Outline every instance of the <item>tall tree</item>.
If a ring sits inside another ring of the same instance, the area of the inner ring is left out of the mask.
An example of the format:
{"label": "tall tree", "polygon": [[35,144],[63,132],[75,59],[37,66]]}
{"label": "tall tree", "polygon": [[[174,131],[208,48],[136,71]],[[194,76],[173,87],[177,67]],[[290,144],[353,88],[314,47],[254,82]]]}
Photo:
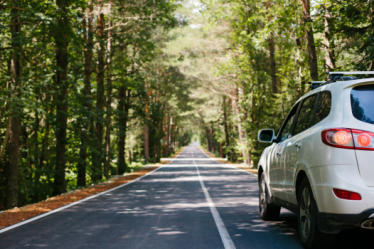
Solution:
{"label": "tall tree", "polygon": [[[277,73],[275,55],[275,49],[274,32],[270,32],[268,40],[269,52],[269,62],[271,75],[272,83],[272,93],[274,94],[278,93],[277,77]],[[273,4],[269,1],[267,2],[266,3],[266,7],[268,18],[269,23],[271,22],[273,18],[269,12],[270,5]]]}
{"label": "tall tree", "polygon": [[88,13],[84,13],[84,18],[82,19],[83,25],[83,35],[85,44],[84,55],[84,78],[83,103],[84,108],[83,111],[83,117],[82,123],[83,123],[80,135],[81,144],[80,147],[80,156],[77,167],[78,168],[77,185],[80,186],[85,186],[86,184],[87,153],[88,140],[91,139],[88,134],[92,125],[92,114],[91,112],[92,108],[91,85],[92,66],[93,50],[93,5],[91,0],[89,3]]}
{"label": "tall tree", "polygon": [[105,23],[103,9],[103,1],[99,1],[98,7],[99,11],[99,14],[97,22],[98,44],[99,45],[98,52],[98,70],[97,74],[96,113],[96,127],[95,146],[94,152],[92,156],[92,162],[93,168],[92,177],[93,181],[102,180],[102,160],[103,152],[102,154],[103,147],[104,121],[104,95],[105,91],[104,86],[104,77],[105,73],[104,69],[105,63],[105,50],[104,27]]}
{"label": "tall tree", "polygon": [[230,141],[228,125],[228,119],[227,106],[227,102],[225,94],[223,97],[223,118],[224,128],[225,138],[226,148],[225,153],[231,160],[230,147]]}
{"label": "tall tree", "polygon": [[118,167],[117,165],[118,174],[123,174],[126,170],[127,168],[125,154],[126,137],[128,117],[130,105],[131,91],[131,89],[126,89],[125,83],[120,85],[118,97],[119,98],[118,103],[118,124],[119,128],[118,141]]}
{"label": "tall tree", "polygon": [[9,118],[10,125],[9,144],[9,171],[8,175],[7,198],[7,208],[11,208],[17,206],[18,200],[18,189],[19,147],[20,125],[20,118],[22,110],[20,100],[21,64],[21,57],[20,53],[22,48],[21,43],[21,29],[20,10],[16,9],[19,5],[20,1],[16,0],[14,2],[14,7],[11,11],[11,25],[12,53],[10,62],[11,70],[11,79],[12,84],[11,89],[11,115]]}
{"label": "tall tree", "polygon": [[68,100],[67,96],[68,92],[68,58],[69,54],[68,51],[70,27],[68,13],[70,4],[70,0],[56,0],[57,10],[56,16],[57,20],[57,24],[53,31],[56,47],[56,89],[57,93],[56,100],[56,127],[55,131],[56,135],[56,161],[54,181],[53,194],[56,195],[66,192],[65,172],[66,164],[66,158],[65,156],[67,140],[67,124]]}
{"label": "tall tree", "polygon": [[310,1],[308,0],[299,0],[303,7],[303,22],[304,22],[307,41],[308,53],[309,58],[310,76],[313,81],[317,81],[318,79],[318,74],[317,55],[315,45],[313,26],[313,22],[311,17],[310,14]]}
{"label": "tall tree", "polygon": [[[112,21],[109,17],[107,25],[107,59],[106,70],[107,74],[106,97],[106,123],[105,146],[105,155],[104,170],[104,174],[107,179],[109,178],[109,174],[111,158],[111,124],[112,106],[111,108],[112,102],[112,78],[111,74],[112,52],[113,54],[112,47],[112,39],[113,39],[111,30],[113,25]],[[113,0],[109,0],[109,11],[111,14],[113,4]]]}
{"label": "tall tree", "polygon": [[325,59],[328,70],[334,70],[336,67],[336,60],[334,48],[335,43],[334,42],[332,31],[334,27],[333,19],[331,15],[331,11],[328,6],[324,6],[325,11],[324,16],[324,26],[325,26],[324,30],[326,55]]}

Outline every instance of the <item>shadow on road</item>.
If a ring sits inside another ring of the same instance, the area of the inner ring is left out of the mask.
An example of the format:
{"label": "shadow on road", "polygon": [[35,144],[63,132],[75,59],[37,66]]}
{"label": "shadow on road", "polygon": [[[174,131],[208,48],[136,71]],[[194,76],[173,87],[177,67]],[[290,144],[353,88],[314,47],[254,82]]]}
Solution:
{"label": "shadow on road", "polygon": [[[0,235],[0,248],[42,247],[55,248],[125,248],[138,249],[157,248],[182,248],[191,249],[211,248],[218,249],[224,247],[202,189],[195,165],[202,163],[198,160],[177,162],[179,166],[165,167],[139,181],[31,223]],[[258,208],[258,190],[257,177],[242,172],[229,166],[220,165],[213,161],[204,161],[203,164],[211,164],[211,167],[199,166],[200,175],[237,249],[244,248],[266,248],[279,249],[301,248],[297,227],[297,219],[295,214],[283,209],[278,221],[264,221],[260,219]],[[337,248],[374,248],[371,238],[374,232],[362,230],[346,230],[336,236]],[[190,157],[205,156],[197,153],[198,147],[195,151],[187,150],[179,156]]]}

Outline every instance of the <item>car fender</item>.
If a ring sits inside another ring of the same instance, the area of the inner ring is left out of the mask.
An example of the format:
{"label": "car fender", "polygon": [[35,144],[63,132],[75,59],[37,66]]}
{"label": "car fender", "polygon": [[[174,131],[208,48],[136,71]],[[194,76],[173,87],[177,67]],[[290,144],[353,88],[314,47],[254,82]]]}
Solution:
{"label": "car fender", "polygon": [[[266,147],[263,151],[261,155],[260,159],[258,163],[258,168],[262,167],[263,171],[264,174],[265,172],[265,176],[268,180],[268,165],[270,158],[269,158],[271,154],[271,148],[273,145]],[[267,183],[268,185],[268,182]]]}
{"label": "car fender", "polygon": [[267,187],[269,190],[270,198],[272,195],[272,191],[270,187],[269,180],[269,167],[268,163],[269,163],[272,150],[273,145],[274,147],[274,142],[273,144],[265,148],[263,151],[258,164],[258,168],[262,167],[263,171],[263,173],[261,173],[265,175],[265,178]]}
{"label": "car fender", "polygon": [[293,191],[296,202],[297,204],[297,197],[296,186],[297,176],[299,175],[300,171],[304,171],[306,174],[306,176],[310,184],[314,198],[316,202],[318,208],[318,198],[316,198],[316,194],[315,196],[316,191],[315,187],[313,183],[313,180],[309,171],[308,167],[306,167],[306,165],[302,163],[299,163],[296,168],[295,170],[293,179],[294,179],[293,187]]}
{"label": "car fender", "polygon": [[265,172],[267,171],[267,160],[268,150],[268,146],[263,152],[258,163],[259,167],[262,167],[264,173]]}

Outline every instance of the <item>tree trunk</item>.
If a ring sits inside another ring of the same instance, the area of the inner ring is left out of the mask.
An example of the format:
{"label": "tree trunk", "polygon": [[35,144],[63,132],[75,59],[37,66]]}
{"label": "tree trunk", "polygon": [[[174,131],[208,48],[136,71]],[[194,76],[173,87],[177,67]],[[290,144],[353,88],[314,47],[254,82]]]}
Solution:
{"label": "tree trunk", "polygon": [[[237,116],[238,127],[239,141],[241,144],[242,145],[246,142],[244,141],[243,140],[243,131],[241,123],[240,112],[238,101],[239,99],[239,90],[236,86],[235,93],[235,98],[233,101],[234,108]],[[247,156],[245,148],[244,150],[243,148],[242,152],[244,159],[245,163],[247,160]],[[276,79],[276,76],[275,77]],[[276,84],[276,81],[275,82]]]}
{"label": "tree trunk", "polygon": [[[211,147],[210,136],[210,131],[209,127],[205,124],[204,123],[206,135],[207,149],[209,151],[211,151]],[[203,119],[201,122],[203,123]]]}
{"label": "tree trunk", "polygon": [[333,27],[333,21],[331,18],[331,14],[327,8],[326,6],[325,9],[325,14],[324,18],[325,24],[325,28],[324,33],[325,37],[326,57],[325,56],[327,68],[328,71],[332,70],[336,68],[336,61],[334,49],[334,41],[331,37],[331,30]]}
{"label": "tree trunk", "polygon": [[167,122],[168,122],[167,125],[167,155],[169,158],[170,154],[170,139],[171,141],[170,137],[171,133],[170,135],[170,122],[171,122],[169,114],[168,113]]}
{"label": "tree trunk", "polygon": [[78,186],[86,186],[87,149],[89,142],[90,137],[88,135],[92,121],[92,112],[91,83],[92,68],[93,46],[93,11],[92,0],[89,4],[88,15],[88,31],[87,28],[87,20],[84,16],[83,21],[83,33],[85,44],[84,58],[85,58],[84,66],[84,70],[85,78],[84,77],[83,104],[84,107],[83,116],[87,118],[82,120],[83,126],[81,130],[80,137],[81,142],[80,147],[79,159],[77,167],[78,170],[77,183]]}
{"label": "tree trunk", "polygon": [[219,153],[221,158],[225,157],[223,155],[222,144],[223,143],[219,142]]}
{"label": "tree trunk", "polygon": [[229,134],[228,130],[227,115],[226,100],[226,96],[223,96],[223,110],[224,124],[224,128],[226,143],[226,152],[225,154],[231,159],[229,147],[230,147]]}
{"label": "tree trunk", "polygon": [[103,3],[101,0],[99,3],[100,13],[98,17],[97,25],[99,45],[98,54],[98,62],[97,85],[96,113],[96,122],[95,151],[92,157],[92,163],[93,167],[92,178],[93,181],[97,181],[102,179],[102,151],[103,147],[102,145],[103,141],[104,115],[104,80],[105,52],[104,29],[104,24]]}
{"label": "tree trunk", "polygon": [[[144,127],[144,157],[145,163],[148,163],[149,155],[149,128],[147,124],[145,124]],[[147,123],[147,120],[146,121]]]}
{"label": "tree trunk", "polygon": [[[148,123],[147,123],[149,120],[149,102],[150,96],[152,92],[152,87],[150,87],[150,89],[147,95],[145,100],[146,104],[145,117],[146,115],[144,130],[144,155],[145,163],[148,163],[149,157],[149,130]],[[147,91],[147,83],[146,81],[145,88]]]}
{"label": "tree trunk", "polygon": [[[225,157],[223,153],[222,144],[219,140],[219,154],[221,158],[224,158]],[[219,122],[218,118],[216,122],[217,124],[217,130],[220,130]]]}
{"label": "tree trunk", "polygon": [[214,132],[213,125],[213,121],[211,121],[209,131],[210,129],[210,135],[211,147],[211,151],[214,155],[215,150],[214,149],[215,145],[214,147]]}
{"label": "tree trunk", "polygon": [[164,104],[162,104],[160,117],[159,131],[159,137],[157,141],[158,146],[157,147],[157,162],[160,162],[160,160],[162,156],[162,145],[161,140],[163,137],[163,129],[164,113],[163,108]]}
{"label": "tree trunk", "polygon": [[[21,69],[20,55],[19,53],[21,49],[20,39],[21,27],[20,22],[19,11],[15,9],[11,9],[11,24],[12,22],[11,31],[12,46],[11,65],[11,78],[12,82],[11,93],[12,98],[11,111],[10,129],[9,140],[9,169],[8,173],[7,196],[7,208],[16,207],[18,202],[18,174],[19,152],[20,121],[20,118],[22,109],[19,105],[20,92],[19,89],[20,85]],[[14,2],[18,5],[18,0]]]}
{"label": "tree trunk", "polygon": [[130,101],[131,91],[130,89],[126,90],[124,85],[121,85],[119,91],[119,95],[118,112],[119,120],[118,149],[118,166],[117,164],[118,172],[119,174],[123,174],[126,172],[127,168],[126,164],[125,155],[126,136],[127,130],[128,114],[130,106]]}
{"label": "tree trunk", "polygon": [[[46,159],[48,144],[48,143],[50,128],[49,116],[52,116],[52,114],[48,112],[48,104],[47,106],[45,118],[45,125],[44,130],[45,128],[44,134],[40,156],[38,165],[38,169],[35,174],[35,178],[34,181],[37,185],[39,184],[40,176],[42,175],[42,171],[44,167],[44,162]],[[39,201],[41,196],[39,192],[38,191],[37,196],[37,198]]]}
{"label": "tree trunk", "polygon": [[33,137],[34,147],[34,151],[33,160],[35,168],[37,167],[37,160],[39,156],[38,157],[39,152],[38,145],[39,145],[38,141],[39,123],[40,122],[39,118],[39,114],[37,110],[36,109],[35,113],[34,132]]}
{"label": "tree trunk", "polygon": [[18,171],[19,151],[19,147],[20,125],[20,117],[13,116],[11,120],[10,139],[9,153],[9,157],[10,165],[8,178],[7,195],[7,208],[17,207],[18,197]]}
{"label": "tree trunk", "polygon": [[67,133],[66,135],[67,123],[68,100],[67,96],[68,92],[68,47],[69,39],[68,35],[70,27],[68,17],[69,0],[55,0],[58,7],[58,13],[57,26],[55,30],[56,56],[56,86],[57,90],[56,107],[56,162],[53,191],[53,195],[57,195],[66,192],[65,175],[66,160],[65,155],[67,140]]}
{"label": "tree trunk", "polygon": [[173,125],[173,133],[172,131],[173,137],[173,148],[174,154],[177,150],[177,146],[176,137],[176,133],[178,133],[178,129],[180,128],[175,129],[176,127],[176,125]]}
{"label": "tree trunk", "polygon": [[[35,170],[34,184],[37,186],[39,185],[40,176],[41,172],[42,169],[40,168],[39,159],[39,145],[38,141],[39,123],[39,114],[37,110],[35,112],[35,118],[33,139],[34,145],[34,152],[33,159]],[[36,196],[38,196],[38,193],[36,193]]]}
{"label": "tree trunk", "polygon": [[304,17],[304,21],[306,34],[308,51],[309,59],[310,72],[310,76],[313,81],[317,81],[318,79],[318,71],[317,58],[314,39],[314,35],[312,23],[312,20],[310,16],[310,1],[308,0],[300,0],[301,3],[303,7]]}
{"label": "tree trunk", "polygon": [[42,148],[39,162],[40,166],[38,167],[42,168],[47,154],[48,142],[49,134],[50,130],[50,126],[49,117],[53,115],[52,112],[52,110],[49,110],[49,107],[47,103],[45,118],[45,122],[44,128],[45,130],[43,139],[42,144]]}
{"label": "tree trunk", "polygon": [[[270,31],[270,35],[268,39],[269,53],[269,66],[271,74],[272,84],[272,93],[274,94],[278,93],[278,92],[276,69],[275,50],[274,33]],[[268,16],[268,20],[269,24],[271,22],[273,18],[272,17],[269,13],[269,10],[271,3],[272,2],[268,1],[266,3],[266,11]]]}
{"label": "tree trunk", "polygon": [[7,123],[5,135],[5,138],[4,138],[0,152],[0,163],[2,162],[6,147],[9,141],[9,137],[11,128],[11,117],[9,117]]}
{"label": "tree trunk", "polygon": [[125,101],[125,87],[122,83],[119,89],[118,94],[118,125],[119,129],[118,140],[118,155],[117,170],[120,175],[124,174],[126,165],[125,164],[125,132],[126,128],[125,117],[124,109]]}
{"label": "tree trunk", "polygon": [[268,40],[270,57],[270,61],[269,61],[271,73],[272,83],[272,93],[274,94],[278,93],[277,77],[276,66],[275,53],[275,49],[274,34],[272,31]]}
{"label": "tree trunk", "polygon": [[242,133],[241,119],[239,115],[240,115],[240,112],[238,102],[239,96],[239,92],[237,87],[235,87],[235,99],[233,99],[233,105],[237,116],[238,128],[238,133],[239,141],[241,142],[243,140]]}
{"label": "tree trunk", "polygon": [[[110,159],[111,149],[111,143],[110,139],[111,131],[111,113],[112,95],[111,97],[112,91],[112,82],[110,66],[111,66],[112,43],[111,29],[112,25],[112,21],[110,19],[108,22],[108,28],[107,35],[108,39],[107,48],[108,52],[107,61],[107,85],[106,108],[106,124],[105,147],[105,157],[104,170],[104,174],[107,179],[109,178],[110,165],[111,157]],[[109,3],[109,9],[111,12],[112,4],[112,0],[110,0]]]}

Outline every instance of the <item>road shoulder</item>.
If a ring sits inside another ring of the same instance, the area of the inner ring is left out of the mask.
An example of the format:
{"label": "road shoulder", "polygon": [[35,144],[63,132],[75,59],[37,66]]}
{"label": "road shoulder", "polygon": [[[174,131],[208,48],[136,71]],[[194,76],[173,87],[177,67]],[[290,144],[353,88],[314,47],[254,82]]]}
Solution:
{"label": "road shoulder", "polygon": [[212,158],[217,159],[215,160],[223,164],[227,164],[233,167],[238,168],[238,169],[243,170],[252,174],[258,174],[258,170],[256,169],[251,168],[248,166],[244,164],[240,164],[232,163],[228,161],[221,160],[208,151],[206,150],[201,146],[200,145],[200,149],[207,155]]}

